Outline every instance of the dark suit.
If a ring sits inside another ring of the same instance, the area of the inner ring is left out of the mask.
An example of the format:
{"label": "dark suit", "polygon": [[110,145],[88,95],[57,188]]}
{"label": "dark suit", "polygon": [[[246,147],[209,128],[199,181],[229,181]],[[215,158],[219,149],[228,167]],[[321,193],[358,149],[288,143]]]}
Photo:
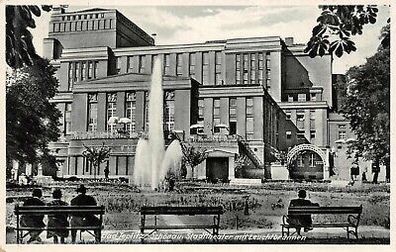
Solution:
{"label": "dark suit", "polygon": [[[74,214],[71,218],[70,222],[70,226],[87,226],[100,225],[101,223],[100,221],[95,215],[91,214]],[[83,194],[79,194],[79,195],[72,199],[70,205],[73,206],[95,206],[97,205],[96,201],[94,197]],[[72,237],[72,242],[75,242],[77,230],[73,230],[71,231]],[[95,231],[96,240],[99,241],[98,236],[100,236],[100,231]]]}
{"label": "dark suit", "polygon": [[[45,223],[43,221],[44,215],[37,214],[37,215],[22,216],[20,222],[21,226],[26,227],[31,227],[40,228],[45,227]],[[33,197],[28,199],[24,202],[23,206],[43,206],[46,204],[38,198],[37,197]],[[40,230],[35,230],[33,231],[29,231],[31,241],[36,239],[40,235],[42,231]]]}
{"label": "dark suit", "polygon": [[[300,216],[289,216],[289,223],[295,225],[303,227],[308,227],[312,226],[312,222],[311,215],[302,215]],[[289,207],[298,206],[319,206],[319,204],[317,203],[313,203],[309,200],[298,198],[299,199],[294,199],[290,201],[290,203]]]}

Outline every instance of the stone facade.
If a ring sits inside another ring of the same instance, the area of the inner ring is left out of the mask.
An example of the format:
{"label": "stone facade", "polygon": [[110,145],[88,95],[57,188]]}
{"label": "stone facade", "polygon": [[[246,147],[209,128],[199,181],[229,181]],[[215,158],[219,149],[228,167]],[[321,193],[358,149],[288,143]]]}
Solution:
{"label": "stone facade", "polygon": [[[240,156],[246,155],[251,159],[257,174],[262,174],[262,178],[271,178],[269,165],[272,161],[269,152],[285,151],[300,143],[312,143],[324,149],[329,146],[334,146],[335,132],[333,122],[328,120],[333,105],[331,56],[327,55],[313,59],[303,53],[304,45],[294,44],[291,38],[283,40],[279,36],[231,39],[192,44],[154,45],[154,40],[142,30],[116,10],[93,9],[70,13],[59,10],[51,16],[49,38],[44,40],[45,55],[58,70],[59,92],[53,100],[63,114],[60,127],[62,134],[60,141],[52,144],[62,165],[61,176],[93,176],[88,163],[81,156],[82,144],[99,144],[103,142],[113,147],[110,159],[104,165],[110,166],[110,176],[129,176],[133,173],[134,151],[139,133],[147,130],[147,96],[154,59],[158,58],[162,61],[163,69],[164,104],[168,104],[164,112],[164,131],[178,131],[185,141],[204,142],[211,153],[209,160],[200,165],[195,175],[200,178],[205,178],[211,169],[207,163],[223,162],[228,180],[235,177],[234,165]],[[112,117],[132,119],[129,125],[110,125],[108,120]],[[204,125],[201,132],[192,132],[189,127],[195,124]],[[217,125],[226,125],[229,129],[225,135]]]}

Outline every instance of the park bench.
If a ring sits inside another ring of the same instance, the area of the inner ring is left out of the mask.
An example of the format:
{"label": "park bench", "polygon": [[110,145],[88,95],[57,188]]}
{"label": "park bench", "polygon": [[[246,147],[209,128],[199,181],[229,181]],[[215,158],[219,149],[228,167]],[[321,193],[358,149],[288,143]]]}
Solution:
{"label": "park bench", "polygon": [[[101,223],[103,223],[103,216],[105,212],[104,206],[22,206],[16,205],[14,212],[16,216],[17,220],[16,234],[17,236],[17,244],[22,243],[24,237],[28,235],[30,231],[35,231],[40,230],[44,231],[63,230],[80,230],[80,239],[81,237],[81,232],[86,231],[90,234],[96,238],[95,234],[89,231],[103,230],[103,224],[98,225],[88,226],[70,226],[62,228],[58,227],[55,228],[46,226],[44,227],[26,227],[20,225],[20,219],[21,215],[27,216],[42,215],[46,215],[63,214],[71,216],[78,214],[85,214],[98,215]],[[99,235],[98,239],[100,243],[101,238]],[[27,231],[25,235],[23,231]]]}
{"label": "park bench", "polygon": [[362,211],[362,205],[359,206],[350,206],[346,207],[332,206],[328,207],[310,206],[294,206],[288,208],[288,215],[284,215],[282,219],[283,223],[281,224],[282,228],[282,235],[283,237],[286,233],[289,237],[290,233],[290,228],[304,228],[304,226],[293,225],[289,223],[289,216],[314,215],[347,215],[344,222],[313,223],[312,226],[314,228],[342,228],[346,229],[348,239],[350,238],[350,234],[353,234],[358,240],[358,228]]}
{"label": "park bench", "polygon": [[[152,230],[148,235],[152,234],[160,229],[202,229],[210,233],[214,236],[219,234],[220,222],[220,215],[224,212],[222,206],[208,207],[179,206],[158,206],[154,207],[150,206],[142,206],[140,211],[141,215],[141,221],[140,230],[143,235],[146,229]],[[213,215],[213,224],[194,224],[180,225],[175,224],[169,225],[159,225],[157,217],[161,215],[186,215],[190,216],[201,215]],[[154,216],[154,224],[146,225],[146,216],[150,216],[148,215]],[[208,229],[212,229],[211,233]]]}

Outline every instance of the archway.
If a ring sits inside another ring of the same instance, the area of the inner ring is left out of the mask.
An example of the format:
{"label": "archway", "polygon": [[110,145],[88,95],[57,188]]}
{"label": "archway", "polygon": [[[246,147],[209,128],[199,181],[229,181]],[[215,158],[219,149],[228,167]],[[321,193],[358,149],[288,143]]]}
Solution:
{"label": "archway", "polygon": [[288,153],[287,158],[287,167],[289,168],[296,159],[297,158],[299,153],[306,151],[309,151],[314,153],[318,155],[323,163],[322,172],[323,170],[323,180],[328,179],[329,174],[329,160],[327,150],[326,152],[319,148],[318,146],[310,144],[299,144],[301,145],[297,145],[291,149]]}

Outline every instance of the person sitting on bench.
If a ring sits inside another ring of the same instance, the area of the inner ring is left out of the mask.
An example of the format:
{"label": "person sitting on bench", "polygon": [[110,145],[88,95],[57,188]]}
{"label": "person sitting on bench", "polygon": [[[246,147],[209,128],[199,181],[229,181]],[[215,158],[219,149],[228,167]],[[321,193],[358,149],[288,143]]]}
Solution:
{"label": "person sitting on bench", "polygon": [[[56,245],[59,242],[57,237],[60,237],[60,241],[62,244],[65,243],[65,239],[69,234],[68,230],[64,229],[64,228],[69,226],[68,218],[68,214],[49,214],[48,217],[48,227],[55,228],[61,228],[58,230],[48,230],[47,233],[47,238],[49,238],[53,237],[53,240]],[[61,190],[59,189],[55,189],[52,194],[53,196],[53,200],[46,205],[51,206],[66,206],[69,204],[61,200],[62,194]]]}
{"label": "person sitting on bench", "polygon": [[[296,226],[296,231],[299,236],[300,234],[301,227],[304,227],[304,232],[306,232],[313,229],[312,226],[312,220],[311,215],[300,215],[296,216],[289,216],[289,224]],[[304,190],[299,190],[298,195],[298,199],[294,199],[290,201],[290,203],[289,207],[302,206],[319,206],[319,204],[317,203],[313,203],[309,200],[305,199],[307,195],[306,191]]]}
{"label": "person sitting on bench", "polygon": [[[44,215],[37,214],[37,215],[22,216],[20,222],[21,226],[24,227],[42,228],[46,226],[44,222],[43,223]],[[27,199],[24,203],[23,206],[43,206],[46,204],[40,199],[42,196],[42,190],[40,189],[34,189],[32,193],[32,197]],[[31,230],[30,232],[29,230],[30,239],[26,243],[30,243],[34,241],[41,242],[41,238],[39,236],[42,232],[42,230]]]}
{"label": "person sitting on bench", "polygon": [[[75,215],[71,216],[70,225],[71,227],[76,226],[80,227],[87,226],[96,226],[101,225],[100,219],[95,216],[96,215],[88,214],[73,214]],[[79,195],[72,199],[70,205],[73,206],[95,206],[97,205],[96,201],[93,196],[86,195],[86,189],[84,185],[80,185],[76,190],[79,194]],[[100,242],[101,231],[100,229],[98,230],[94,230],[95,238],[96,242]],[[75,243],[76,239],[77,230],[71,230],[72,243]]]}

